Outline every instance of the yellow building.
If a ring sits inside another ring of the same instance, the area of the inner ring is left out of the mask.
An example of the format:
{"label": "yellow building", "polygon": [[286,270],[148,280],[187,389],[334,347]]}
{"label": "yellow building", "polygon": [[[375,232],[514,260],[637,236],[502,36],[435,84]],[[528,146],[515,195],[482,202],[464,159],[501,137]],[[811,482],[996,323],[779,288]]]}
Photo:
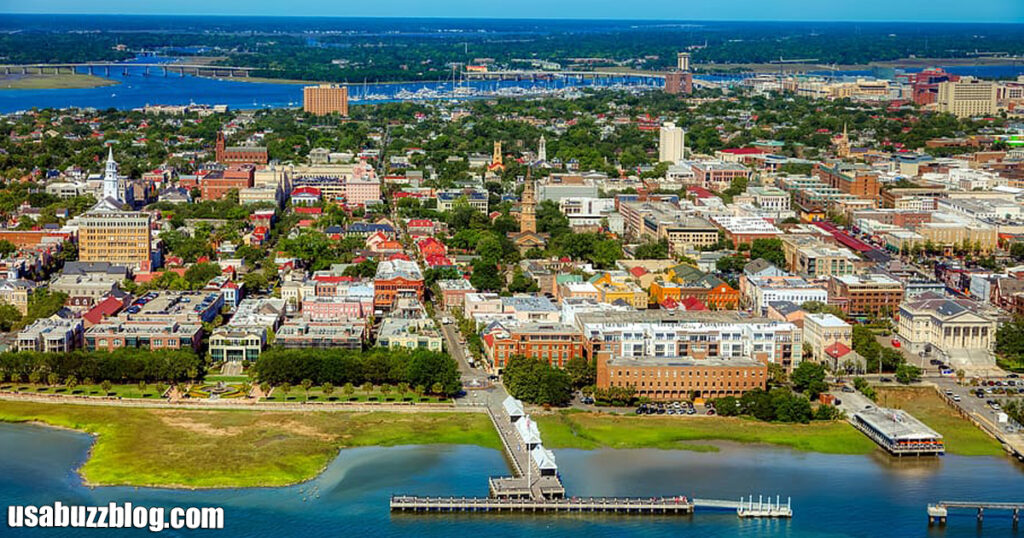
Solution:
{"label": "yellow building", "polygon": [[150,214],[127,211],[90,211],[80,218],[79,235],[79,260],[85,262],[105,262],[137,268],[149,263],[152,249],[150,229],[151,223]]}
{"label": "yellow building", "polygon": [[33,287],[33,284],[25,280],[0,280],[0,304],[9,304],[17,308],[20,314],[25,315],[28,309],[28,300],[29,294]]}
{"label": "yellow building", "polygon": [[959,117],[967,117],[989,115],[998,113],[997,93],[998,87],[996,83],[989,81],[984,81],[970,77],[965,77],[956,82],[943,82],[938,84],[938,92],[937,103],[939,111],[950,113]]}
{"label": "yellow building", "polygon": [[960,247],[965,245],[982,253],[989,253],[998,247],[998,233],[995,227],[979,224],[967,224],[948,222],[934,222],[932,223],[922,223],[915,231],[927,241],[941,247]]}

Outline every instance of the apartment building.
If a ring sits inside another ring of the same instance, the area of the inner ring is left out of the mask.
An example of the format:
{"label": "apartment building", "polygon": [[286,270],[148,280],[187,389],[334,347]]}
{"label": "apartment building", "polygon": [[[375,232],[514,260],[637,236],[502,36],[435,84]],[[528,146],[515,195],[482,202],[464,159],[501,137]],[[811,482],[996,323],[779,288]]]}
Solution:
{"label": "apartment building", "polygon": [[801,331],[795,324],[758,317],[748,317],[735,312],[660,310],[630,312],[581,312],[576,315],[576,324],[583,337],[584,356],[594,360],[599,352],[610,352],[612,357],[633,358],[687,358],[697,360],[719,358],[750,358],[763,364],[774,363],[789,371],[801,361]]}
{"label": "apartment building", "polygon": [[901,282],[884,274],[872,273],[860,275],[843,275],[830,277],[829,286],[829,294],[832,304],[839,306],[847,315],[855,317],[865,317],[888,318],[896,313],[903,298],[904,289]]}
{"label": "apartment building", "polygon": [[542,359],[559,368],[564,367],[572,358],[582,356],[582,336],[576,328],[559,323],[546,323],[528,322],[526,323],[509,323],[505,326],[499,325],[496,329],[483,335],[484,349],[492,371],[499,373],[513,356],[520,356],[535,359]]}
{"label": "apartment building", "polygon": [[84,326],[81,320],[75,319],[66,319],[55,317],[38,319],[29,326],[19,331],[16,342],[18,351],[32,351],[50,353],[66,353],[81,347],[83,342]]}
{"label": "apartment building", "polygon": [[998,84],[991,81],[985,81],[970,77],[964,77],[956,81],[945,81],[938,84],[937,107],[939,111],[949,113],[961,118],[968,117],[992,115],[998,113],[998,102],[997,98]]}
{"label": "apartment building", "polygon": [[274,345],[289,349],[302,348],[318,348],[349,349],[358,350],[362,348],[366,330],[366,321],[359,319],[340,319],[320,322],[297,319],[288,321],[281,325],[275,333]]}
{"label": "apartment building", "polygon": [[91,211],[79,217],[79,260],[83,262],[104,262],[136,268],[148,265],[151,259],[152,246],[151,237],[151,218],[149,214],[138,212],[104,211]]}
{"label": "apartment building", "polygon": [[194,323],[130,321],[113,320],[93,325],[84,331],[85,349],[92,350],[111,351],[123,348],[133,348],[153,350],[164,349],[190,349],[198,353],[202,340],[203,329],[201,324]]}
{"label": "apartment building", "polygon": [[825,287],[819,284],[810,282],[799,276],[791,275],[784,276],[758,276],[747,278],[745,289],[747,294],[744,299],[757,315],[763,316],[767,314],[769,303],[787,301],[799,305],[809,301],[828,303],[829,294]]}
{"label": "apartment building", "polygon": [[712,359],[702,359],[654,357],[634,358],[616,357],[604,352],[597,359],[597,387],[603,389],[614,387],[633,387],[638,397],[653,400],[684,400],[694,398],[719,398],[727,396],[739,397],[747,391],[766,388],[768,375],[766,364],[746,358]]}
{"label": "apartment building", "polygon": [[335,113],[347,117],[349,113],[349,98],[347,86],[343,86],[332,84],[321,84],[314,86],[307,86],[303,88],[303,110],[308,113],[319,116]]}

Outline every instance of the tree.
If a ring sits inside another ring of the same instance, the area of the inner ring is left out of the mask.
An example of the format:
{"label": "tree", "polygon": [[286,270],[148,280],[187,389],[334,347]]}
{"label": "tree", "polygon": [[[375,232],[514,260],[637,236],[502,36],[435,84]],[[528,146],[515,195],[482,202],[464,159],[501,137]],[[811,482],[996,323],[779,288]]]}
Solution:
{"label": "tree", "polygon": [[669,257],[669,245],[667,239],[662,239],[656,242],[649,242],[638,246],[634,251],[634,257],[641,260],[646,259],[665,259]]}
{"label": "tree", "polygon": [[758,238],[751,243],[750,254],[750,259],[756,259],[761,258],[779,267],[785,267],[786,262],[781,240],[777,238]]}
{"label": "tree", "polygon": [[807,301],[799,305],[801,309],[808,313],[826,313],[831,314],[841,319],[846,319],[846,314],[839,308],[833,305],[829,305],[819,301]]}
{"label": "tree", "polygon": [[342,386],[342,391],[347,397],[351,397],[354,393],[355,392],[355,388],[353,384],[351,383],[347,383]]}
{"label": "tree", "polygon": [[516,267],[513,277],[508,286],[508,290],[513,293],[520,293],[535,292],[539,291],[539,286],[536,281],[524,273],[521,268]]}
{"label": "tree", "polygon": [[361,387],[364,392],[368,395],[372,392],[374,388],[372,383],[368,381],[367,381]]}
{"label": "tree", "polygon": [[29,383],[34,385],[40,383],[42,379],[42,375],[41,372],[37,370],[32,370],[28,375],[28,379]]}
{"label": "tree", "polygon": [[329,400],[331,395],[334,391],[334,387],[330,382],[324,383],[321,387],[321,391],[324,396]]}
{"label": "tree", "polygon": [[725,273],[739,273],[749,261],[742,255],[731,255],[720,258],[716,261],[716,270]]}
{"label": "tree", "polygon": [[22,319],[22,315],[16,307],[10,304],[2,303],[0,306],[0,332],[9,332]]}
{"label": "tree", "polygon": [[67,388],[69,393],[74,391],[74,388],[78,385],[78,381],[77,377],[73,375],[69,375],[65,380],[64,384]]}
{"label": "tree", "polygon": [[167,386],[163,383],[157,383],[155,387],[155,389],[157,397],[162,397],[163,395],[167,390]]}
{"label": "tree", "polygon": [[470,282],[477,290],[484,291],[500,291],[503,286],[503,282],[496,265],[488,263],[482,258],[472,261],[473,272],[470,278]]}
{"label": "tree", "polygon": [[444,395],[444,385],[439,382],[435,382],[431,387],[431,393],[437,395]]}
{"label": "tree", "polygon": [[392,390],[392,386],[388,383],[384,383],[379,388],[381,393],[385,398],[389,395]]}
{"label": "tree", "polygon": [[10,254],[17,251],[18,247],[10,241],[6,240],[0,240],[0,257],[5,257]]}
{"label": "tree", "polygon": [[784,368],[781,364],[773,362],[769,362],[767,366],[769,383],[775,386],[785,384],[787,381],[788,376]]}
{"label": "tree", "polygon": [[308,400],[310,388],[313,386],[313,382],[310,378],[306,378],[301,381],[300,385],[304,391],[305,399]]}
{"label": "tree", "polygon": [[221,269],[219,265],[215,263],[199,263],[193,265],[187,269],[184,275],[185,281],[189,284],[191,288],[196,289],[205,285],[211,280],[221,274]]}
{"label": "tree", "polygon": [[805,392],[810,398],[816,398],[822,392],[827,391],[828,387],[824,381],[825,377],[825,370],[823,365],[809,361],[803,361],[794,369],[790,377],[795,389],[801,392]]}
{"label": "tree", "polygon": [[559,406],[568,404],[571,399],[573,386],[571,376],[565,371],[553,366],[543,359],[533,359],[520,356],[514,356],[507,361],[504,371],[505,384],[511,395],[517,398],[530,403],[554,405]]}
{"label": "tree", "polygon": [[908,384],[920,381],[921,369],[915,366],[905,363],[901,363],[896,369],[895,376],[897,381],[902,384]]}
{"label": "tree", "polygon": [[279,385],[277,390],[280,391],[285,398],[286,400],[288,394],[291,390],[292,389],[292,385],[291,384],[286,382]]}
{"label": "tree", "polygon": [[147,384],[144,380],[140,380],[138,383],[138,388],[140,392],[140,394],[144,396],[147,388]]}
{"label": "tree", "polygon": [[46,379],[48,385],[53,386],[58,385],[60,381],[59,374],[52,372],[47,375]]}
{"label": "tree", "polygon": [[565,366],[565,371],[569,375],[573,388],[579,389],[596,383],[596,361],[592,363],[583,357],[579,356],[570,359]]}
{"label": "tree", "polygon": [[111,391],[112,387],[112,383],[108,380],[103,380],[100,385],[100,387],[104,395],[109,395]]}

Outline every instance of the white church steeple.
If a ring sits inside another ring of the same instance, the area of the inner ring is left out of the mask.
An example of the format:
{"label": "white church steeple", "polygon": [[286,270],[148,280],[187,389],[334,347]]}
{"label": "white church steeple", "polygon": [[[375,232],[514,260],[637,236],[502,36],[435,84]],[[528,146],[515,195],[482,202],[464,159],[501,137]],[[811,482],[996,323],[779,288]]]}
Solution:
{"label": "white church steeple", "polygon": [[121,189],[119,188],[118,167],[117,162],[113,159],[112,148],[110,146],[103,179],[102,197],[105,199],[112,199],[121,202]]}

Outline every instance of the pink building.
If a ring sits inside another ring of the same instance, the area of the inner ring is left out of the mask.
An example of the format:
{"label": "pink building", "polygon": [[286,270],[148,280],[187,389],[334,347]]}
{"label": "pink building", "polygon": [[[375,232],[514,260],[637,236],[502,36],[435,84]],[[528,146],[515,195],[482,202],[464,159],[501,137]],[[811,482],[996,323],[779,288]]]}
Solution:
{"label": "pink building", "polygon": [[381,198],[380,182],[371,166],[364,162],[354,167],[353,175],[345,181],[345,196],[346,204],[352,206],[364,206],[369,202],[378,202]]}

